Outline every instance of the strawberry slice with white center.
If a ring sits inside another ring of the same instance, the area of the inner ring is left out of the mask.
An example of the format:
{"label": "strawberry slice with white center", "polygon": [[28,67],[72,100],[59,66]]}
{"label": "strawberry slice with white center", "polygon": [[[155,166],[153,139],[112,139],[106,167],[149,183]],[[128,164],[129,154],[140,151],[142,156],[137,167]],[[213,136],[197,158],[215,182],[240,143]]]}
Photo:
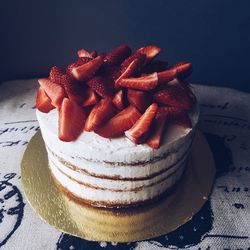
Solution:
{"label": "strawberry slice with white center", "polygon": [[115,95],[113,98],[113,100],[112,100],[117,109],[120,110],[124,109],[125,106],[124,101],[124,97],[123,90],[119,90]]}
{"label": "strawberry slice with white center", "polygon": [[107,121],[112,117],[115,115],[116,111],[115,107],[112,102],[111,99],[107,98],[106,99],[102,99],[91,111],[85,123],[85,128],[83,128],[87,131],[92,131],[96,129]]}
{"label": "strawberry slice with white center", "polygon": [[73,141],[76,140],[81,133],[83,129],[86,116],[84,109],[75,102],[67,98],[64,98],[59,113],[59,136],[60,140],[67,142]]}
{"label": "strawberry slice with white center", "polygon": [[137,58],[135,58],[126,68],[122,68],[121,70],[121,74],[120,75],[115,81],[115,88],[118,88],[119,86],[119,81],[122,79],[127,78],[134,75],[137,71],[138,72],[141,65],[139,64],[141,63],[139,59]]}
{"label": "strawberry slice with white center", "polygon": [[130,106],[120,112],[112,118],[103,126],[94,131],[102,137],[108,138],[112,138],[117,137],[123,135],[124,132],[132,127],[141,116],[140,112],[134,107]]}
{"label": "strawberry slice with white center", "polygon": [[121,79],[118,83],[120,86],[134,89],[143,90],[151,90],[155,88],[158,84],[158,80],[157,73],[152,73],[154,74],[151,74],[136,78],[127,78]]}
{"label": "strawberry slice with white center", "polygon": [[56,107],[56,108],[60,108],[61,104],[63,100],[66,96],[66,94],[63,87],[59,84],[55,83],[50,80],[46,78],[40,78],[42,79],[38,79],[38,81],[41,87],[46,93],[51,100],[52,105]]}
{"label": "strawberry slice with white center", "polygon": [[141,48],[136,51],[137,53],[142,54],[146,56],[146,61],[150,61],[154,58],[160,53],[161,49],[160,47],[152,45],[148,45],[150,46],[146,46]]}
{"label": "strawberry slice with white center", "polygon": [[131,55],[131,49],[126,45],[124,44],[114,49],[105,57],[104,62],[108,64],[113,64],[118,65],[126,58]]}
{"label": "strawberry slice with white center", "polygon": [[81,49],[77,51],[78,57],[86,57],[93,58],[93,57],[88,51],[84,49]]}
{"label": "strawberry slice with white center", "polygon": [[108,78],[101,76],[96,76],[94,77],[88,81],[87,80],[87,85],[99,95],[104,98],[107,97],[111,97],[112,95],[112,91],[110,87],[113,84],[109,82],[112,81]]}
{"label": "strawberry slice with white center", "polygon": [[164,71],[160,72],[157,73],[158,77],[159,84],[160,83],[164,83],[168,82],[172,80],[177,76],[177,72],[176,69],[172,68],[174,69],[168,69]]}
{"label": "strawberry slice with white center", "polygon": [[154,120],[154,125],[151,136],[148,138],[147,143],[151,148],[156,149],[160,147],[161,143],[166,127],[165,124],[166,126],[167,117],[165,116],[157,116],[157,114]]}
{"label": "strawberry slice with white center", "polygon": [[158,109],[157,116],[158,117],[166,117],[167,121],[174,123],[181,126],[185,128],[191,128],[192,126],[192,124],[188,114],[187,111],[182,109],[178,107],[161,107]]}
{"label": "strawberry slice with white center", "polygon": [[88,88],[85,91],[84,100],[82,104],[83,107],[86,107],[94,105],[99,101],[99,97],[97,95],[92,89]]}
{"label": "strawberry slice with white center", "polygon": [[189,110],[193,107],[194,103],[191,97],[190,96],[189,92],[180,86],[180,85],[175,84],[173,85],[169,85],[165,87],[167,88],[158,91],[155,93],[153,97],[155,102],[169,106],[178,107],[182,109]]}
{"label": "strawberry slice with white center", "polygon": [[135,59],[139,60],[140,64],[140,65],[144,65],[146,58],[146,56],[142,54],[136,53],[135,53],[131,55],[127,58],[121,63],[121,68],[127,68],[131,62],[135,60]]}
{"label": "strawberry slice with white center", "polygon": [[152,102],[152,97],[150,93],[148,92],[138,90],[128,89],[127,94],[127,98],[129,103],[137,108],[139,111],[144,112]]}
{"label": "strawberry slice with white center", "polygon": [[158,108],[158,104],[154,103],[150,105],[145,112],[140,118],[133,126],[133,127],[126,131],[125,134],[133,143],[138,144],[145,142],[145,141],[147,138],[150,127],[155,116]]}
{"label": "strawberry slice with white center", "polygon": [[86,80],[94,76],[103,63],[103,57],[101,56],[99,56],[82,65],[74,67],[71,69],[71,73],[74,77],[76,79],[82,81]]}
{"label": "strawberry slice with white center", "polygon": [[48,113],[50,111],[55,108],[51,103],[51,100],[50,99],[45,92],[40,86],[37,91],[36,102],[36,108],[40,111],[44,113]]}
{"label": "strawberry slice with white center", "polygon": [[169,68],[171,69],[175,69],[177,73],[177,77],[180,78],[186,78],[192,74],[193,70],[192,63],[188,62],[180,62],[176,64],[175,64]]}

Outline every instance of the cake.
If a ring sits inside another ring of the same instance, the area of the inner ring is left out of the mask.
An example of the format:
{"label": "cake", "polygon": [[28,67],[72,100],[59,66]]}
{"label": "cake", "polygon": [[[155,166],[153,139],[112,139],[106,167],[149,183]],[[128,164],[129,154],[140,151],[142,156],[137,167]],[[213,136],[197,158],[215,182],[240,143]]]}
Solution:
{"label": "cake", "polygon": [[40,86],[37,92],[36,105],[36,113],[47,151],[50,170],[55,182],[62,192],[66,193],[80,203],[85,203],[95,207],[118,208],[145,204],[153,201],[174,191],[185,171],[199,115],[199,110],[195,96],[185,79],[192,73],[192,64],[188,62],[181,62],[168,67],[167,62],[153,59],[160,53],[160,48],[152,45],[140,48],[133,53],[127,45],[122,45],[107,54],[103,53],[98,56],[97,51],[89,52],[83,49],[79,50],[77,61],[69,65],[64,70],[56,66],[52,67],[49,77],[38,80]]}

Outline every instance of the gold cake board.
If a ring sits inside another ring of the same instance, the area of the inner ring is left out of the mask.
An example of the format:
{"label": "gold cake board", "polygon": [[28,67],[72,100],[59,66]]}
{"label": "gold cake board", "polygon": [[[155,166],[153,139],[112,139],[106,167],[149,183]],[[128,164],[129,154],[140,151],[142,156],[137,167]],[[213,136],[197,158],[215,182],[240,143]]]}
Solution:
{"label": "gold cake board", "polygon": [[148,239],[162,235],[174,230],[191,219],[194,214],[198,212],[208,198],[212,188],[215,175],[215,165],[212,154],[206,140],[201,132],[197,131],[192,147],[190,160],[181,182],[179,184],[173,194],[153,204],[132,209],[114,210],[101,209],[80,205],[59,191],[53,180],[49,170],[46,149],[40,132],[39,130],[30,141],[24,154],[21,166],[21,176],[24,190],[27,200],[39,216],[48,223],[63,232],[89,240],[99,241],[128,242],[143,240]]}

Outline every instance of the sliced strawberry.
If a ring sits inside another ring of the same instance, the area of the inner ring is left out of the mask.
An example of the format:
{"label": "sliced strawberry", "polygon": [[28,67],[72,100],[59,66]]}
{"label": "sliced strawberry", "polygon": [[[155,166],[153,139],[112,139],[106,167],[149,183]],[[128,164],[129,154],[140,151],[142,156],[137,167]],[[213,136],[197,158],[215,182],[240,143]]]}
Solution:
{"label": "sliced strawberry", "polygon": [[157,114],[154,120],[154,126],[152,131],[152,135],[148,138],[147,143],[151,148],[155,149],[159,148],[164,134],[165,128],[166,127],[165,125],[167,120],[166,116],[157,116]]}
{"label": "sliced strawberry", "polygon": [[140,112],[134,107],[130,106],[123,110],[112,118],[103,126],[97,129],[95,132],[101,136],[107,138],[112,138],[120,136],[127,130],[131,128],[141,116]]}
{"label": "sliced strawberry", "polygon": [[159,83],[164,83],[168,82],[172,80],[177,76],[177,72],[176,69],[167,69],[167,70],[157,73],[158,77]]}
{"label": "sliced strawberry", "polygon": [[85,96],[84,97],[85,99],[82,104],[83,107],[86,107],[94,105],[99,101],[99,99],[97,95],[92,89],[88,88],[87,88],[85,92]]}
{"label": "sliced strawberry", "polygon": [[137,71],[138,72],[140,65],[141,67],[140,62],[141,61],[137,58],[135,58],[126,68],[122,68],[119,76],[115,81],[115,88],[118,88],[119,86],[119,81],[122,79],[127,78],[134,75]]}
{"label": "sliced strawberry", "polygon": [[60,80],[61,76],[65,74],[64,70],[63,70],[59,67],[57,66],[53,66],[50,71],[50,73],[49,77],[51,81],[56,83],[60,84]]}
{"label": "sliced strawberry", "polygon": [[133,127],[126,131],[125,134],[133,143],[138,144],[145,142],[146,138],[145,135],[147,136],[151,125],[154,118],[156,114],[158,107],[159,106],[155,103],[154,103],[150,105],[145,112],[140,118],[133,126]]}
{"label": "sliced strawberry", "polygon": [[168,62],[164,61],[157,60],[153,61],[152,61],[145,65],[142,70],[143,72],[148,74],[156,72],[160,72],[166,70],[168,65]]}
{"label": "sliced strawberry", "polygon": [[154,89],[157,85],[158,84],[158,80],[157,73],[152,73],[154,74],[151,74],[136,78],[127,78],[121,79],[118,83],[120,86],[134,89],[143,90],[150,90]]}
{"label": "sliced strawberry", "polygon": [[92,131],[96,129],[107,121],[112,117],[115,115],[116,111],[115,107],[112,102],[111,99],[107,98],[103,99],[93,108],[88,117],[85,124],[85,128],[83,128],[87,131]]}
{"label": "sliced strawberry", "polygon": [[117,109],[121,110],[124,109],[125,106],[124,101],[124,97],[123,90],[119,90],[115,95],[113,98],[113,100],[112,100]]}
{"label": "sliced strawberry", "polygon": [[192,64],[193,63],[187,62],[180,62],[170,67],[170,69],[175,69],[177,73],[177,77],[180,78],[186,78],[191,75],[193,71]]}
{"label": "sliced strawberry", "polygon": [[50,80],[46,78],[40,78],[42,79],[38,79],[38,81],[41,87],[46,93],[51,100],[52,106],[53,104],[56,108],[60,108],[61,104],[63,100],[66,96],[66,94],[63,87],[60,85],[56,83],[55,83]]}
{"label": "sliced strawberry", "polygon": [[128,89],[127,96],[128,102],[132,105],[136,107],[139,111],[144,112],[152,102],[152,97],[150,93],[138,90]]}
{"label": "sliced strawberry", "polygon": [[93,51],[89,54],[93,57],[91,58],[96,58],[98,55],[97,51],[95,50]]}
{"label": "sliced strawberry", "polygon": [[155,93],[153,97],[155,102],[169,106],[178,107],[182,109],[189,110],[193,107],[194,104],[192,99],[190,97],[186,90],[179,85],[175,84],[176,85],[169,85],[164,89],[160,90]]}
{"label": "sliced strawberry", "polygon": [[96,76],[94,77],[88,81],[87,82],[88,86],[93,90],[99,95],[104,98],[105,97],[111,97],[112,95],[112,90],[110,88],[111,83],[110,82],[109,83],[110,79],[100,76]]}
{"label": "sliced strawberry", "polygon": [[104,62],[108,64],[113,64],[118,65],[126,58],[131,55],[131,49],[126,45],[124,44],[114,49],[105,57]]}
{"label": "sliced strawberry", "polygon": [[171,123],[175,123],[186,128],[191,128],[192,126],[192,124],[188,114],[187,111],[177,107],[161,107],[158,109],[157,116],[158,117],[166,117],[167,121],[168,121]]}
{"label": "sliced strawberry", "polygon": [[85,113],[82,107],[81,107],[75,102],[67,98],[64,98],[59,113],[59,136],[60,140],[65,141],[67,142],[76,140],[81,133],[83,129],[84,124],[86,117]]}
{"label": "sliced strawberry", "polygon": [[85,94],[84,89],[81,83],[77,82],[76,82],[69,76],[65,74],[66,75],[61,76],[60,84],[64,87],[66,93],[70,100],[73,100],[79,103],[81,103],[83,102],[85,98],[84,97]]}
{"label": "sliced strawberry", "polygon": [[40,86],[37,91],[36,102],[36,108],[40,111],[44,113],[48,113],[50,111],[55,108],[51,103],[51,100],[50,99],[45,92]]}
{"label": "sliced strawberry", "polygon": [[135,60],[135,59],[139,60],[140,64],[140,65],[144,65],[146,58],[146,56],[142,54],[139,53],[135,53],[131,55],[122,62],[121,67],[122,68],[127,68],[131,62]]}
{"label": "sliced strawberry", "polygon": [[150,61],[154,58],[160,53],[161,49],[160,47],[152,45],[148,45],[150,46],[146,46],[141,48],[136,51],[137,53],[142,54],[146,56],[146,61]]}
{"label": "sliced strawberry", "polygon": [[84,57],[93,58],[93,56],[91,55],[92,54],[87,51],[83,49],[81,49],[77,51],[78,57]]}
{"label": "sliced strawberry", "polygon": [[91,61],[93,59],[89,57],[79,57],[76,62],[75,65],[76,66],[80,66]]}
{"label": "sliced strawberry", "polygon": [[94,76],[97,71],[101,66],[103,62],[103,60],[102,56],[99,56],[80,66],[73,67],[71,71],[71,73],[74,77],[75,79],[83,81],[88,79]]}

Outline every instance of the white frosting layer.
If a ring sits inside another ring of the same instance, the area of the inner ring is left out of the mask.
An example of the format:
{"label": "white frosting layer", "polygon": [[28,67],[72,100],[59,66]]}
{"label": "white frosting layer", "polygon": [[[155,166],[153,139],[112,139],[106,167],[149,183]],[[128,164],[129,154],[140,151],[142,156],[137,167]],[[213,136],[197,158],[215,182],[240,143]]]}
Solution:
{"label": "white frosting layer", "polygon": [[65,188],[67,189],[77,197],[81,199],[99,202],[100,203],[110,202],[114,205],[125,204],[123,205],[131,204],[136,202],[140,202],[155,198],[156,197],[164,192],[178,181],[185,168],[185,163],[182,163],[182,165],[175,173],[171,175],[171,177],[156,184],[148,187],[144,187],[144,188],[137,191],[125,191],[121,192],[113,191],[109,190],[95,189],[82,185],[71,179],[57,169],[54,165],[50,163],[52,173],[61,184]]}
{"label": "white frosting layer", "polygon": [[[184,157],[170,168],[166,171],[161,174],[145,180],[123,180],[100,178],[93,176],[84,174],[84,173],[73,170],[67,167],[62,163],[54,156],[50,155],[49,160],[51,167],[55,167],[59,169],[60,171],[68,176],[74,180],[78,181],[78,182],[86,185],[90,185],[96,188],[125,191],[126,190],[131,190],[143,188],[146,186],[153,185],[158,182],[169,177],[170,179],[172,174],[178,170],[186,161],[187,155]],[[57,178],[56,174],[55,177]]]}

